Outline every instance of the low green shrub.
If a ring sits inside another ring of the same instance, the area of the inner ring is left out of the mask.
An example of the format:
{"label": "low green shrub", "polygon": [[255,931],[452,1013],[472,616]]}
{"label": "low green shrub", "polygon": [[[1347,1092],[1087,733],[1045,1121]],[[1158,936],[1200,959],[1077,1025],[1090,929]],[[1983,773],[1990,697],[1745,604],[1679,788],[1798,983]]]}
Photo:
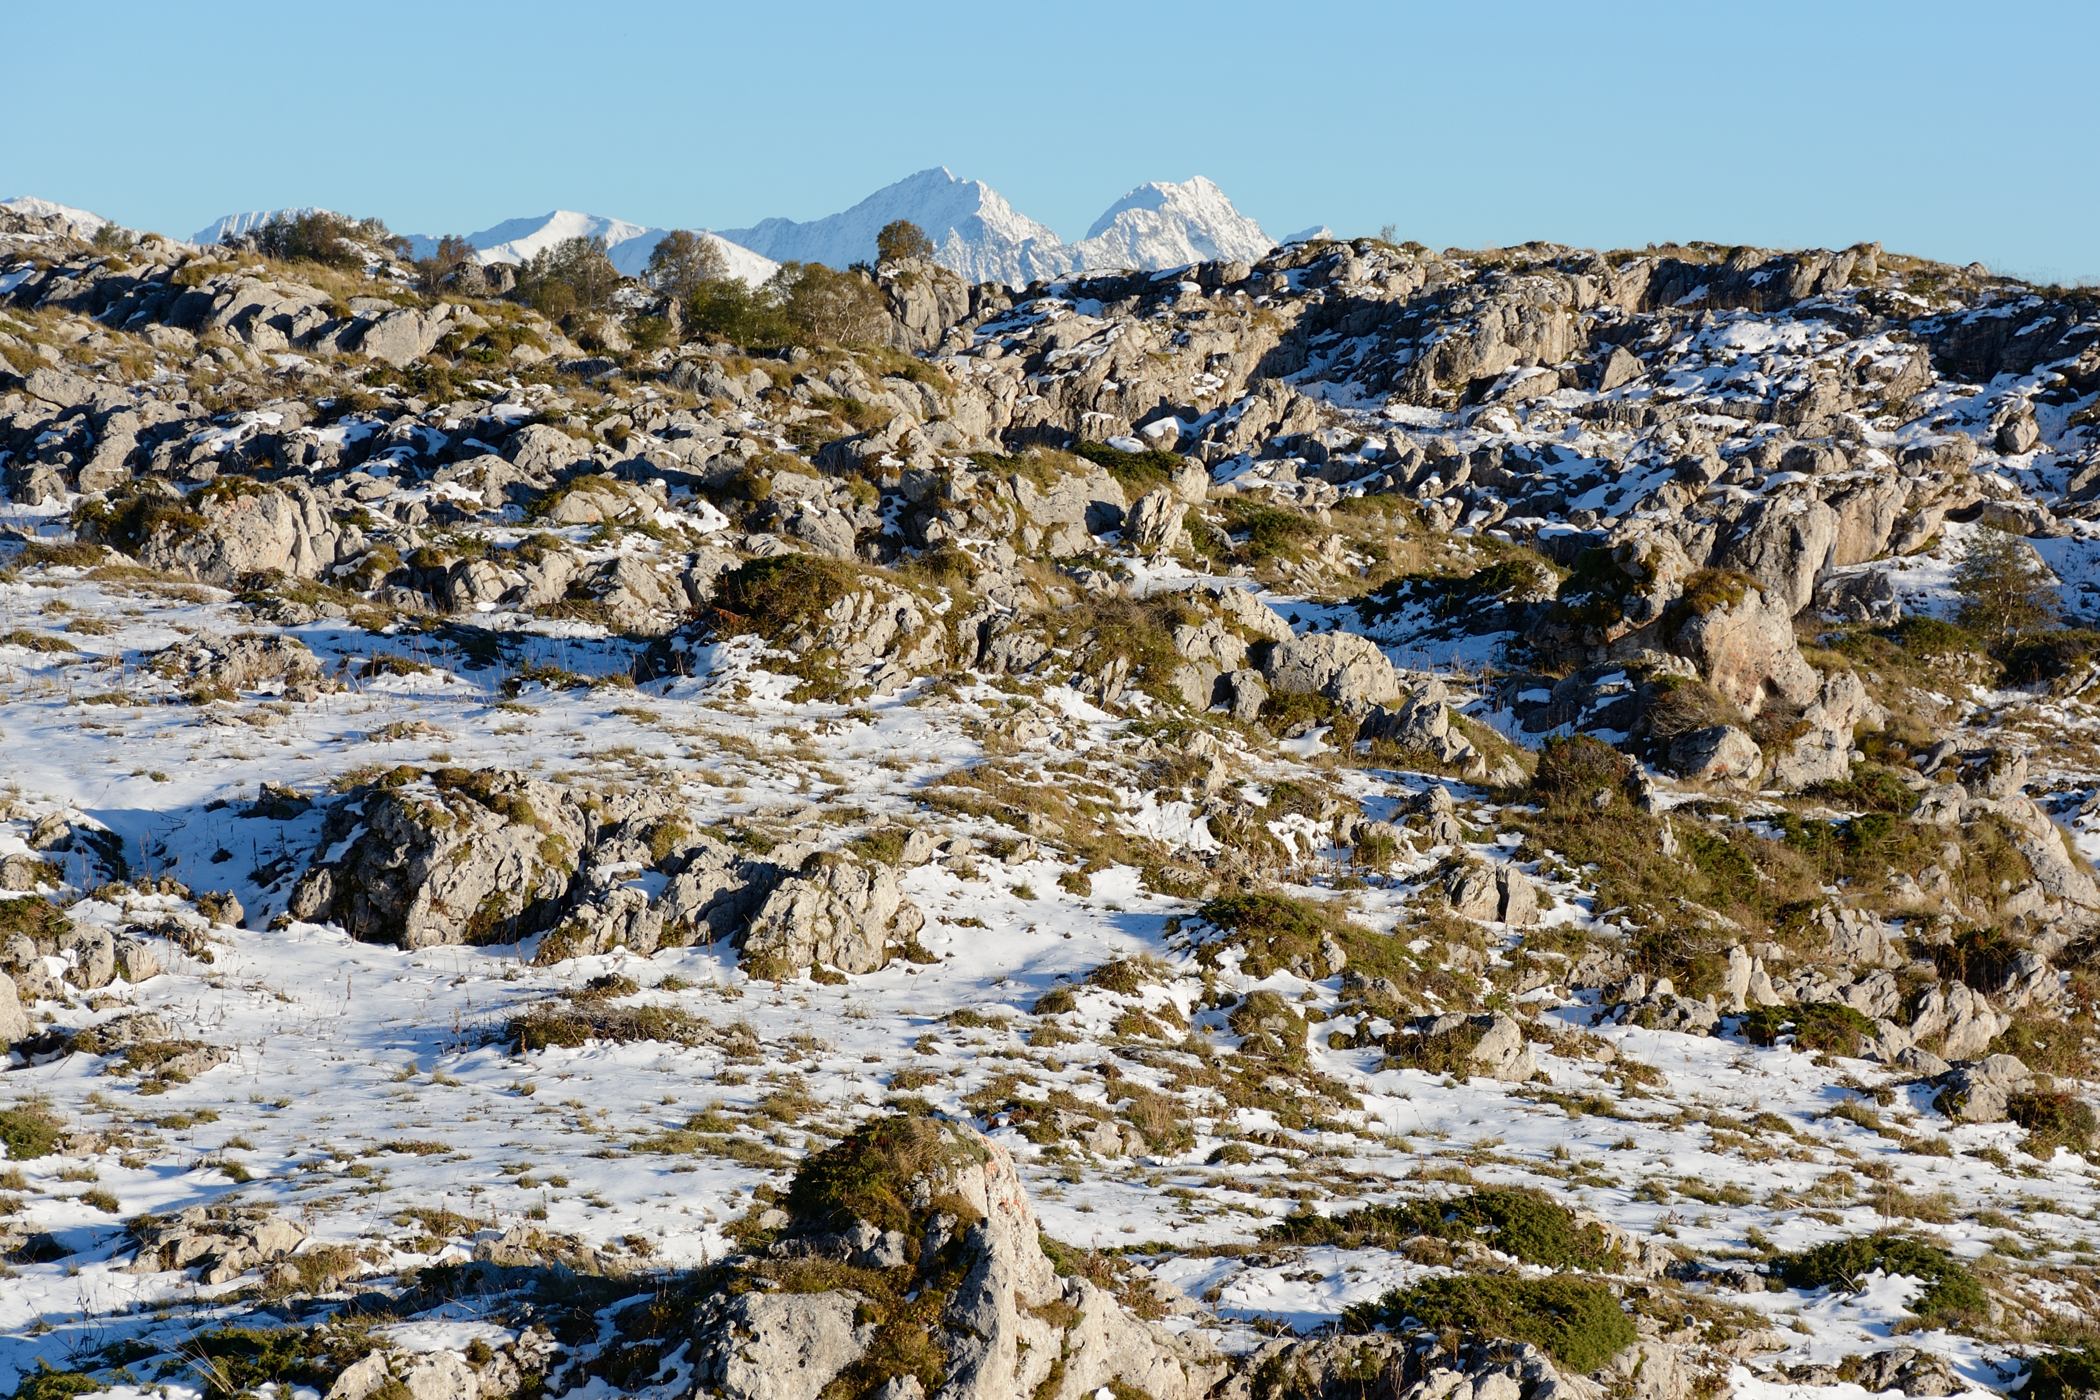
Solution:
{"label": "low green shrub", "polygon": [[27,1103],[0,1111],[0,1147],[5,1147],[7,1160],[27,1160],[47,1156],[58,1150],[63,1139],[64,1125],[51,1111],[40,1104]]}
{"label": "low green shrub", "polygon": [[1794,1048],[1852,1057],[1861,1056],[1876,1034],[1874,1022],[1850,1006],[1835,1001],[1754,1008],[1743,1017],[1742,1027],[1745,1037],[1755,1044],[1766,1046],[1774,1045],[1782,1034],[1792,1033]]}
{"label": "low green shrub", "polygon": [[983,1161],[981,1144],[936,1119],[918,1114],[894,1114],[869,1122],[831,1146],[806,1158],[787,1190],[784,1206],[800,1228],[822,1231],[840,1230],[862,1220],[882,1230],[899,1230],[916,1241],[910,1191],[915,1180],[944,1166],[972,1165]]}
{"label": "low green shrub", "polygon": [[1344,1331],[1358,1332],[1414,1326],[1441,1334],[1529,1343],[1542,1348],[1566,1369],[1584,1373],[1595,1371],[1637,1340],[1635,1326],[1607,1285],[1575,1277],[1529,1278],[1505,1275],[1430,1278],[1410,1288],[1393,1290],[1374,1301],[1349,1307],[1343,1315]]}
{"label": "low green shrub", "polygon": [[2075,1349],[2047,1352],[2032,1358],[2027,1384],[2018,1393],[2022,1400],[2076,1400],[2100,1392],[2100,1346],[2089,1345]]}
{"label": "low green shrub", "polygon": [[1536,1189],[1489,1187],[1449,1200],[1370,1206],[1337,1215],[1295,1214],[1269,1230],[1266,1237],[1287,1243],[1396,1249],[1407,1240],[1426,1236],[1455,1241],[1473,1239],[1524,1262],[1555,1269],[1606,1272],[1624,1267],[1625,1259],[1597,1223],[1586,1221]]}
{"label": "low green shrub", "polygon": [[1909,1306],[1921,1321],[1950,1326],[1979,1323],[1987,1317],[1989,1304],[1985,1288],[1974,1272],[1942,1248],[1905,1236],[1885,1232],[1829,1242],[1772,1260],[1773,1272],[1788,1286],[1801,1289],[1852,1288],[1866,1275],[1876,1271],[1915,1278],[1926,1286]]}

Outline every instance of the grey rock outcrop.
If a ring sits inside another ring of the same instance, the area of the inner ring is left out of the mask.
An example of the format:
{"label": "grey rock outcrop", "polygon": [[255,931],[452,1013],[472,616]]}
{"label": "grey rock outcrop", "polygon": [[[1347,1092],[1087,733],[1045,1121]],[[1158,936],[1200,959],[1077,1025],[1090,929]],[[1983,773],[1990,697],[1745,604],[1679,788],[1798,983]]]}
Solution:
{"label": "grey rock outcrop", "polygon": [[819,965],[848,973],[872,972],[887,964],[894,950],[913,941],[925,918],[901,891],[895,870],[888,865],[838,853],[814,856],[799,871],[783,879],[761,903],[742,936],[742,958],[747,967],[791,975]]}
{"label": "grey rock outcrop", "polygon": [[157,673],[181,684],[194,693],[246,692],[276,687],[289,699],[304,700],[317,697],[325,686],[321,665],[310,650],[296,638],[278,634],[241,634],[228,637],[193,638],[155,653],[149,665]]}
{"label": "grey rock outcrop", "polygon": [[289,1220],[255,1209],[232,1207],[190,1207],[171,1217],[147,1217],[131,1227],[138,1247],[131,1269],[138,1272],[199,1269],[202,1283],[219,1285],[295,1252],[306,1239],[306,1231]]}
{"label": "grey rock outcrop", "polygon": [[1753,736],[1733,725],[1713,725],[1685,733],[1672,739],[1667,747],[1666,764],[1672,772],[1691,780],[1714,783],[1737,783],[1754,781],[1764,770],[1764,756]]}
{"label": "grey rock outcrop", "polygon": [[1802,657],[1792,631],[1792,609],[1769,601],[1757,586],[1716,587],[1714,595],[1690,607],[1671,629],[1670,650],[1694,662],[1700,676],[1745,714],[1755,715],[1771,702],[1803,707],[1818,696],[1818,676]]}
{"label": "grey rock outcrop", "polygon": [[347,842],[339,859],[310,867],[295,889],[288,908],[295,919],[335,921],[357,939],[416,948],[442,944],[514,940],[551,923],[586,842],[587,819],[566,793],[547,784],[500,770],[440,770],[429,782],[366,789],[337,814],[331,826],[333,842]]}
{"label": "grey rock outcrop", "polygon": [[1521,1023],[1499,1012],[1477,1015],[1455,1013],[1417,1018],[1385,1040],[1386,1050],[1396,1063],[1420,1065],[1440,1070],[1452,1065],[1463,1066],[1451,1072],[1517,1082],[1528,1081],[1538,1070]]}
{"label": "grey rock outcrop", "polygon": [[[1157,1400],[1199,1400],[1227,1369],[1159,1328],[1131,1316],[1113,1296],[1084,1278],[1060,1277],[1044,1254],[1034,1213],[1007,1152],[963,1126],[924,1118],[890,1117],[868,1125],[805,1165],[787,1196],[789,1222],[783,1237],[762,1254],[729,1261],[757,1289],[737,1289],[696,1318],[694,1356],[699,1381],[724,1400],[806,1400],[862,1361],[884,1327],[909,1326],[916,1345],[937,1348],[943,1380],[928,1400],[1000,1400],[1031,1394],[1049,1400],[1081,1400],[1113,1382],[1139,1388]],[[849,1287],[811,1291],[767,1289],[769,1280],[819,1259],[882,1272],[900,1289],[937,1303],[933,1321],[892,1322]],[[878,1372],[863,1379],[891,1386],[883,1394],[923,1395],[913,1378]],[[850,1186],[855,1179],[883,1182],[881,1204]]]}
{"label": "grey rock outcrop", "polygon": [[1262,668],[1271,691],[1283,694],[1322,695],[1349,709],[1391,702],[1401,694],[1401,683],[1390,661],[1374,642],[1354,633],[1336,632],[1298,635],[1277,643],[1268,653]]}
{"label": "grey rock outcrop", "polygon": [[1958,1122],[1989,1123],[2006,1121],[2013,1096],[2032,1091],[2036,1086],[2036,1077],[2018,1057],[2007,1054],[1996,1054],[1956,1065],[1936,1079],[1934,1105],[1950,1118]]}
{"label": "grey rock outcrop", "polygon": [[0,1053],[30,1035],[32,1028],[30,1020],[19,999],[14,981],[5,972],[0,972]]}

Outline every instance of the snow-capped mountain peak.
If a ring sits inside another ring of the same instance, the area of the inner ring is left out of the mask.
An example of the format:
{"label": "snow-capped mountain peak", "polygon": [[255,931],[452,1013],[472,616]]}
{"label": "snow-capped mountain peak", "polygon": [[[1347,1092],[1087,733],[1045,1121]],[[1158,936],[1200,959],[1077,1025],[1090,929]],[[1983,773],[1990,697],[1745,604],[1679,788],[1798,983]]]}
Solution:
{"label": "snow-capped mountain peak", "polygon": [[[543,215],[509,220],[466,236],[482,263],[523,262],[543,250],[570,239],[598,237],[604,240],[609,258],[622,275],[638,276],[646,269],[651,253],[671,229],[645,226],[612,217],[558,209]],[[777,269],[777,263],[711,231],[701,231],[722,252],[731,275],[753,285],[765,281]],[[410,240],[419,253],[421,243],[436,244],[434,239]]]}
{"label": "snow-capped mountain peak", "polygon": [[1061,239],[1049,228],[1019,213],[1002,195],[980,181],[959,178],[944,166],[918,171],[880,190],[841,213],[806,222],[774,217],[751,227],[725,231],[725,236],[776,260],[815,261],[839,267],[874,258],[876,234],[888,223],[902,218],[918,225],[934,244],[938,260],[973,281],[1024,282],[1063,274],[1072,268]]}
{"label": "snow-capped mountain peak", "polygon": [[[616,252],[639,239],[646,238],[651,249],[663,233],[622,219],[558,209],[543,215],[511,219],[467,236],[467,240],[480,252],[483,263],[522,262],[556,244],[575,238],[602,238],[617,265],[620,260]],[[640,257],[646,263],[646,250]]]}
{"label": "snow-capped mountain peak", "polygon": [[1087,237],[1075,246],[1081,265],[1089,270],[1161,268],[1217,259],[1253,261],[1267,253],[1275,243],[1256,223],[1239,212],[1220,187],[1205,177],[1197,176],[1181,183],[1153,182],[1141,185],[1110,206],[1088,231]]}
{"label": "snow-capped mountain peak", "polygon": [[[722,251],[732,274],[754,285],[769,278],[782,261],[807,261],[838,267],[874,260],[876,234],[891,221],[908,220],[923,229],[935,248],[936,260],[971,281],[1019,285],[1091,271],[1155,270],[1215,259],[1255,261],[1276,241],[1237,209],[1219,186],[1205,177],[1139,185],[1109,206],[1078,242],[1068,243],[1046,225],[1024,214],[993,187],[936,165],[904,177],[838,213],[806,221],[774,216],[751,226],[706,233]],[[545,214],[509,219],[465,236],[484,263],[521,262],[566,239],[601,237],[616,268],[627,276],[641,275],[654,248],[670,230],[576,210],[556,209]],[[303,208],[230,214],[199,231],[194,240],[203,244],[254,230],[276,215],[321,212]],[[434,235],[408,235],[410,254],[424,257],[437,246]]]}
{"label": "snow-capped mountain peak", "polygon": [[905,218],[924,230],[935,247],[937,260],[971,280],[1016,284],[1083,271],[1131,268],[1155,269],[1215,258],[1257,259],[1274,244],[1255,223],[1239,213],[1219,187],[1201,176],[1182,183],[1158,182],[1140,186],[1109,207],[1079,243],[1067,244],[1045,225],[1021,213],[997,191],[978,180],[961,178],[945,167],[931,167],[893,183],[841,213],[804,223],[777,217],[727,235],[775,259],[814,261],[840,266],[873,258],[875,234],[888,222]]}
{"label": "snow-capped mountain peak", "polygon": [[32,196],[23,195],[0,200],[0,209],[37,219],[58,221],[75,236],[90,237],[111,221],[95,213]]}
{"label": "snow-capped mountain peak", "polygon": [[312,206],[300,206],[275,209],[238,212],[220,217],[192,235],[191,242],[201,245],[216,244],[228,237],[247,234],[261,228],[275,218],[294,218],[314,214],[335,212]]}

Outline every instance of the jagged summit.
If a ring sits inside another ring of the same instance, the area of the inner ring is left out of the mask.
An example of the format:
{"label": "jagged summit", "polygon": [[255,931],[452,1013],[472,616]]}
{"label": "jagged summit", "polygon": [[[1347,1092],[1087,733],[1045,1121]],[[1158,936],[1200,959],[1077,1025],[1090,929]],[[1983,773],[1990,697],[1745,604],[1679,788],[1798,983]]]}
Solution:
{"label": "jagged summit", "polygon": [[727,230],[725,235],[775,260],[815,261],[840,266],[872,258],[876,233],[888,223],[903,218],[919,225],[933,242],[939,261],[971,280],[1021,283],[1071,272],[1074,266],[1058,236],[1049,228],[1017,212],[1003,196],[981,181],[961,179],[945,167],[933,167],[886,186],[843,212],[808,222],[773,217],[748,228]]}
{"label": "jagged summit", "polygon": [[293,206],[274,209],[246,211],[228,214],[214,220],[193,234],[189,241],[202,245],[215,244],[230,236],[239,236],[258,230],[275,218],[283,217],[292,218],[311,214],[337,212],[316,206]]}
{"label": "jagged summit", "polygon": [[1239,212],[1221,188],[1203,176],[1179,183],[1151,182],[1132,190],[1102,213],[1076,248],[1081,266],[1089,270],[1119,268],[1150,269],[1210,260],[1256,260],[1268,252],[1275,242],[1256,223]]}
{"label": "jagged summit", "polygon": [[98,214],[34,196],[22,195],[0,200],[0,210],[34,219],[57,223],[76,236],[89,237],[112,221]]}
{"label": "jagged summit", "polygon": [[1155,182],[1139,186],[1108,207],[1079,242],[1067,244],[1046,226],[1018,212],[1002,195],[981,181],[961,178],[944,166],[918,172],[880,190],[843,213],[808,222],[771,218],[751,227],[727,231],[728,236],[771,257],[844,265],[871,257],[875,234],[893,219],[909,219],[927,232],[939,261],[974,282],[995,281],[1015,285],[1077,272],[1167,268],[1210,259],[1255,260],[1275,242],[1236,209],[1218,185],[1200,176],[1181,183]]}
{"label": "jagged summit", "polygon": [[[805,222],[778,216],[741,228],[710,232],[736,276],[755,284],[770,276],[781,261],[809,261],[842,267],[872,259],[877,232],[892,221],[909,220],[927,232],[939,262],[973,282],[1019,285],[1085,272],[1164,269],[1210,260],[1253,261],[1276,245],[1257,223],[1240,212],[1217,184],[1205,177],[1141,184],[1110,204],[1079,241],[1067,243],[1048,226],[1026,215],[984,181],[960,177],[944,165],[909,174],[840,212]],[[556,209],[543,214],[508,219],[465,236],[486,263],[519,262],[569,237],[601,237],[620,272],[637,276],[668,229],[583,211]],[[275,216],[324,212],[304,206],[228,214],[199,230],[191,240],[204,245],[253,231]],[[438,243],[436,234],[406,235],[412,254],[425,255]]]}

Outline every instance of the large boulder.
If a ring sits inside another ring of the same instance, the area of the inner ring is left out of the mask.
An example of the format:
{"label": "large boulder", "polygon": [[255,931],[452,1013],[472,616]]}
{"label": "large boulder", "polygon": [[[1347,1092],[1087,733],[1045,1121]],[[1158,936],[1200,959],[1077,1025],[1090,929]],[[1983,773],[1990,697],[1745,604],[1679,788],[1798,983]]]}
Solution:
{"label": "large boulder", "polygon": [[1955,1065],[1933,1081],[1935,1106],[1952,1120],[1970,1123],[1991,1123],[2007,1121],[2013,1097],[2034,1090],[2037,1081],[2032,1071],[2016,1056],[2000,1053]]}
{"label": "large boulder", "polygon": [[804,1163],[786,1194],[786,1222],[772,1245],[728,1261],[729,1283],[695,1320],[693,1356],[703,1392],[730,1400],[810,1400],[843,1380],[849,1393],[951,1400],[1081,1400],[1114,1383],[1160,1400],[1198,1400],[1223,1373],[1225,1366],[1127,1312],[1114,1296],[1083,1278],[1060,1276],[1043,1250],[1038,1222],[1009,1155],[964,1125],[918,1116],[892,1116],[874,1121]]}
{"label": "large boulder", "polygon": [[1705,573],[1689,579],[1686,593],[1671,607],[1662,624],[1669,651],[1692,661],[1700,677],[1745,714],[1754,715],[1773,702],[1795,707],[1804,707],[1819,696],[1819,678],[1801,654],[1792,629],[1793,610],[1770,599],[1752,581],[1736,575]]}
{"label": "large boulder", "polygon": [[874,1341],[875,1329],[859,1320],[866,1301],[854,1292],[839,1291],[815,1294],[745,1293],[730,1299],[710,1325],[715,1346],[704,1364],[712,1364],[711,1378],[722,1396],[759,1400],[819,1400],[827,1388]]}
{"label": "large boulder", "polygon": [[320,662],[302,642],[289,635],[248,633],[227,637],[194,637],[154,653],[150,666],[155,673],[181,683],[190,694],[202,697],[277,688],[289,699],[311,699],[322,693],[323,674]]}
{"label": "large boulder", "polygon": [[503,770],[446,769],[365,787],[334,815],[326,841],[343,853],[309,868],[295,889],[288,909],[295,918],[334,921],[357,939],[408,947],[515,940],[551,924],[586,842],[586,816],[558,788]]}
{"label": "large boulder", "polygon": [[1361,635],[1345,632],[1296,635],[1272,646],[1261,666],[1271,691],[1283,694],[1321,695],[1346,707],[1361,709],[1394,701],[1402,692],[1401,682],[1392,664],[1377,645]]}
{"label": "large boulder", "polygon": [[878,268],[877,284],[884,297],[890,320],[890,342],[894,348],[917,354],[938,346],[947,330],[967,315],[971,301],[969,284],[955,272],[926,258],[905,258]]}
{"label": "large boulder", "polygon": [[1665,753],[1665,765],[1675,774],[1698,781],[1714,783],[1741,783],[1754,781],[1764,770],[1764,756],[1754,737],[1734,725],[1708,725],[1676,736],[1669,741]]}
{"label": "large boulder", "polygon": [[429,353],[452,327],[453,304],[441,301],[426,309],[405,307],[383,313],[365,324],[355,349],[366,358],[380,360],[399,369]]}
{"label": "large boulder", "polygon": [[300,1225],[254,1208],[228,1206],[190,1207],[169,1217],[145,1217],[131,1226],[137,1250],[130,1266],[135,1273],[199,1269],[202,1283],[210,1285],[228,1282],[251,1270],[293,1254],[307,1237]]}
{"label": "large boulder", "polygon": [[249,576],[273,573],[310,578],[365,549],[361,531],[340,521],[332,510],[306,488],[262,486],[244,478],[226,478],[185,496],[162,482],[141,483],[84,510],[80,520],[85,537],[128,551],[147,567],[223,587],[234,587]]}
{"label": "large boulder", "polygon": [[821,853],[779,883],[756,910],[741,939],[744,966],[761,976],[788,976],[819,966],[847,973],[871,972],[887,964],[894,950],[912,943],[925,918],[902,892],[893,867],[842,853]]}
{"label": "large boulder", "polygon": [[32,1026],[20,1002],[14,981],[6,973],[0,973],[0,1055],[9,1047],[31,1035]]}
{"label": "large boulder", "polygon": [[1804,707],[1796,724],[1797,736],[1773,753],[1770,770],[1771,782],[1787,789],[1801,789],[1818,783],[1841,781],[1850,772],[1855,750],[1854,733],[1886,723],[1886,711],[1872,699],[1859,677],[1847,669],[1822,674],[1814,698]]}
{"label": "large boulder", "polygon": [[1463,1079],[1477,1075],[1512,1082],[1529,1081],[1538,1071],[1521,1023],[1502,1013],[1471,1015],[1452,1013],[1417,1018],[1384,1039],[1389,1064],[1451,1075]]}

